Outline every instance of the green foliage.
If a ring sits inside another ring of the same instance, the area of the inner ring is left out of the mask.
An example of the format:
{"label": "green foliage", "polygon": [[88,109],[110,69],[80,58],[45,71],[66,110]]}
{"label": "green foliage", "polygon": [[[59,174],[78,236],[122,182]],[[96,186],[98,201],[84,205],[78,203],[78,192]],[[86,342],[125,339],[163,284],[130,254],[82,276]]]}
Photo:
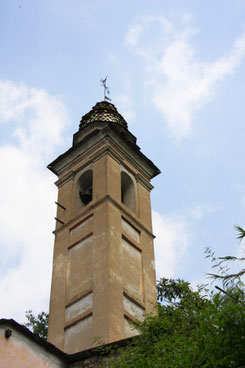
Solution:
{"label": "green foliage", "polygon": [[235,227],[236,231],[237,229],[238,234],[237,239],[239,239],[241,241],[245,236],[245,230],[239,226],[237,224]]}
{"label": "green foliage", "polygon": [[[210,258],[213,264],[212,268],[216,269],[218,270],[218,274],[212,273],[207,274],[209,275],[215,280],[223,281],[222,282],[225,287],[229,287],[232,283],[234,288],[238,288],[241,282],[241,278],[245,273],[245,269],[243,269],[236,273],[230,273],[230,266],[229,266],[231,262],[235,263],[240,263],[245,261],[245,257],[241,257],[241,258],[233,256],[229,256],[221,257],[216,258],[213,252],[208,248],[207,248],[205,252],[206,252],[206,258]],[[241,241],[245,238],[245,230],[243,229],[239,226],[235,226],[236,231],[237,230],[238,234],[237,238]]]}
{"label": "green foliage", "polygon": [[48,313],[42,312],[37,315],[37,317],[34,316],[32,312],[32,310],[29,310],[25,312],[28,322],[24,324],[27,328],[28,328],[34,333],[38,335],[42,338],[46,340],[47,338],[48,324],[48,320],[49,316]]}
{"label": "green foliage", "polygon": [[[209,249],[206,256],[210,258],[217,273],[210,274],[214,281],[222,281],[222,288],[218,285],[215,292],[206,286],[198,287],[197,291],[193,290],[188,282],[182,280],[162,279],[157,283],[158,303],[155,314],[147,316],[144,322],[133,325],[139,330],[140,335],[134,338],[132,344],[121,350],[117,357],[108,361],[108,366],[112,367],[133,368],[207,368],[245,368],[245,290],[241,277],[245,270],[235,273],[229,273],[228,263],[237,260],[245,260],[234,257],[217,257]],[[238,229],[241,238],[245,237],[245,231]]]}

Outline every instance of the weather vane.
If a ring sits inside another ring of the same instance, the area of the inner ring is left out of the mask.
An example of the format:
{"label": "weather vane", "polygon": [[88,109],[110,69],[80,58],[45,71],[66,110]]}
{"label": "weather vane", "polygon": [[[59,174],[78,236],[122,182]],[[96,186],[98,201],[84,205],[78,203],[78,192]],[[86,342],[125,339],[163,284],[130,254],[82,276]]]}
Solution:
{"label": "weather vane", "polygon": [[107,77],[104,79],[102,79],[100,80],[101,84],[104,88],[104,100],[111,101],[111,100],[107,95],[111,94],[110,93],[110,90],[108,86],[106,85]]}

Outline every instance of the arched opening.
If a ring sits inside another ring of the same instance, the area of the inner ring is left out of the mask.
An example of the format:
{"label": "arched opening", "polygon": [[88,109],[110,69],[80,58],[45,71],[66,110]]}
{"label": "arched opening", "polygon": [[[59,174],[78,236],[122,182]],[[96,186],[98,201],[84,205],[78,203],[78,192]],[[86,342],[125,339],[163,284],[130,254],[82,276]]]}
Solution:
{"label": "arched opening", "polygon": [[133,181],[127,173],[123,172],[121,172],[121,202],[125,204],[129,209],[135,212],[135,192],[134,185]]}
{"label": "arched opening", "polygon": [[82,206],[85,206],[92,201],[92,190],[93,178],[93,174],[92,170],[88,170],[82,174],[78,181],[78,191],[80,202],[81,205],[82,203]]}

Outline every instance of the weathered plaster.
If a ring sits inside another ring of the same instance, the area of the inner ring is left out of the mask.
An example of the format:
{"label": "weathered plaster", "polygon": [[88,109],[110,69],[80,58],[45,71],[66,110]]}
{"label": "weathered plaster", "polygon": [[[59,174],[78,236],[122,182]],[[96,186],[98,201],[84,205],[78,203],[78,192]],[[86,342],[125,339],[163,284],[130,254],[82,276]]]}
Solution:
{"label": "weathered plaster", "polygon": [[93,293],[91,292],[75,302],[66,308],[66,321],[69,321],[75,318],[81,314],[87,311],[92,308],[93,304]]}
{"label": "weathered plaster", "polygon": [[123,218],[122,219],[122,227],[124,231],[128,234],[131,239],[139,243],[140,239],[140,233],[136,228],[129,224],[130,223]]}
{"label": "weathered plaster", "polygon": [[15,330],[11,329],[12,333],[11,337],[8,339],[5,338],[5,330],[4,326],[0,326],[0,368],[5,368],[63,368],[67,367],[66,363],[65,363],[54,355],[50,353],[34,342],[32,342],[22,334]]}

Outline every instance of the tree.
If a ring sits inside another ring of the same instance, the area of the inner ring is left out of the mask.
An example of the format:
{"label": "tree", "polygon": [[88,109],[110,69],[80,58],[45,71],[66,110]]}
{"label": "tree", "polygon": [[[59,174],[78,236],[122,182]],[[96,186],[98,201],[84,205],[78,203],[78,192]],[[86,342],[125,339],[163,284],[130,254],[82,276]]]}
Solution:
{"label": "tree", "polygon": [[[213,280],[218,280],[222,282],[222,287],[218,286],[215,291],[209,286],[201,286],[194,292],[189,283],[179,279],[175,280],[162,278],[157,285],[158,298],[157,311],[156,315],[148,315],[144,322],[134,323],[134,328],[139,329],[140,335],[134,338],[132,344],[121,350],[116,359],[109,359],[109,367],[136,368],[181,368],[185,367],[196,368],[240,368],[245,367],[245,294],[244,285],[241,278],[245,270],[235,273],[230,273],[224,262],[229,262],[240,259],[228,256],[216,258],[211,251],[207,249],[207,257],[210,257],[218,273],[211,274]],[[244,230],[242,236],[245,237]]]}
{"label": "tree", "polygon": [[[207,254],[206,258],[211,258],[211,261],[214,263],[213,268],[217,268],[218,270],[218,274],[210,273],[209,274],[213,279],[217,280],[221,280],[225,287],[231,284],[234,286],[234,281],[236,282],[236,286],[238,286],[241,281],[242,276],[245,274],[245,269],[243,269],[236,273],[231,273],[229,272],[230,268],[228,264],[231,262],[235,262],[240,263],[245,261],[245,257],[241,257],[241,258],[233,256],[229,256],[221,257],[216,258],[209,248],[206,249],[206,254]],[[245,237],[245,230],[239,226],[235,226],[236,231],[237,229],[238,234],[237,238],[241,242]]]}
{"label": "tree", "polygon": [[39,313],[36,318],[33,314],[32,311],[33,310],[29,310],[25,312],[26,317],[28,321],[28,322],[24,324],[27,328],[28,328],[34,333],[38,335],[42,338],[46,340],[47,338],[48,324],[48,320],[49,316],[48,313],[44,312]]}

